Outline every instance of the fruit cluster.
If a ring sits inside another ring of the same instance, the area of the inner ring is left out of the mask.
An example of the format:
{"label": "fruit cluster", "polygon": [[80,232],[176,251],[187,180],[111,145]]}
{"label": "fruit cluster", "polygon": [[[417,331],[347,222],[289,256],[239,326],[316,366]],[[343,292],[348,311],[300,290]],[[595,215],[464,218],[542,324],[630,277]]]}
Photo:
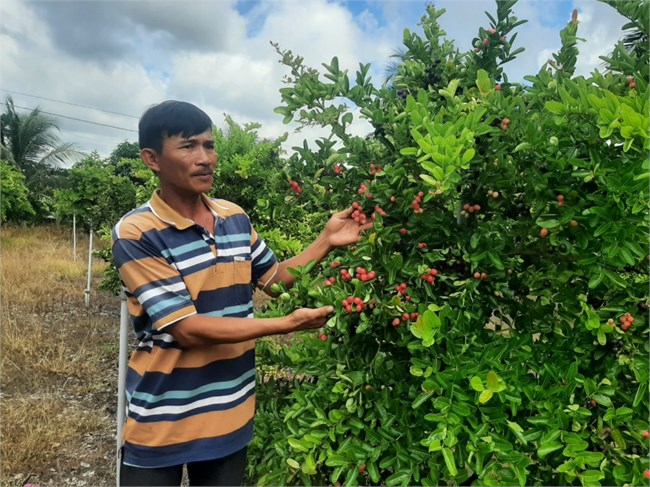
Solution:
{"label": "fruit cluster", "polygon": [[506,131],[507,131],[509,125],[511,121],[508,117],[504,117],[500,125],[501,130]]}
{"label": "fruit cluster", "polygon": [[357,192],[360,195],[364,195],[369,199],[373,198],[373,194],[367,191],[368,189],[366,183],[362,182]]}
{"label": "fruit cluster", "polygon": [[340,164],[338,164],[338,163],[334,165],[334,171],[336,175],[340,174],[344,171],[344,167]]}
{"label": "fruit cluster", "polygon": [[477,272],[474,273],[474,277],[475,279],[486,280],[488,279],[488,274],[484,272],[482,273],[481,273],[477,271]]}
{"label": "fruit cluster", "polygon": [[379,214],[383,217],[387,216],[386,215],[386,212],[378,205],[375,206],[375,210],[371,215],[373,219],[375,219],[377,214]]}
{"label": "fruit cluster", "polygon": [[619,320],[621,324],[621,330],[626,331],[631,327],[635,320],[635,319],[628,311],[627,313],[619,318]]}
{"label": "fruit cluster", "polygon": [[352,206],[354,210],[351,216],[355,222],[363,224],[365,224],[367,220],[367,215],[362,211],[363,209],[361,205],[357,202],[353,202]]}
{"label": "fruit cluster", "polygon": [[417,213],[422,213],[424,210],[421,208],[420,203],[424,195],[424,192],[420,191],[411,203],[411,208],[413,208],[414,212]]}
{"label": "fruit cluster", "polygon": [[636,84],[633,77],[632,76],[628,76],[627,78],[629,85],[630,89],[634,89],[636,88]]}
{"label": "fruit cluster", "polygon": [[353,277],[349,272],[348,270],[344,268],[345,269],[341,269],[340,273],[343,281],[347,282],[351,281],[352,277]]}
{"label": "fruit cluster", "polygon": [[371,175],[374,175],[382,171],[381,165],[379,164],[370,163]]}
{"label": "fruit cluster", "polygon": [[302,193],[302,189],[299,184],[298,182],[291,180],[290,183],[290,191],[296,193],[296,194],[300,194]]}
{"label": "fruit cluster", "polygon": [[435,277],[438,273],[437,269],[433,268],[430,268],[426,273],[421,276],[421,279],[431,284],[435,283]]}
{"label": "fruit cluster", "polygon": [[465,218],[467,218],[472,214],[481,210],[481,206],[477,204],[470,205],[469,203],[465,203],[461,212],[461,216]]}
{"label": "fruit cluster", "polygon": [[351,314],[352,313],[361,313],[365,308],[363,301],[360,297],[355,297],[351,296],[341,301],[347,313]]}
{"label": "fruit cluster", "polygon": [[356,270],[356,277],[363,282],[373,279],[376,277],[376,273],[374,270],[369,272],[364,268],[362,267],[357,267]]}
{"label": "fruit cluster", "polygon": [[332,276],[333,277],[331,277],[324,281],[323,285],[326,287],[328,287],[332,285],[336,282],[336,278]]}

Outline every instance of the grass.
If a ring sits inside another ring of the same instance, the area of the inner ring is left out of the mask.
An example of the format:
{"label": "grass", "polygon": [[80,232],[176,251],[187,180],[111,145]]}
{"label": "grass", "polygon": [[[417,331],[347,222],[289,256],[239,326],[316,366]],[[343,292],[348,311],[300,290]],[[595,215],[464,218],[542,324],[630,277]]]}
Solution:
{"label": "grass", "polygon": [[[12,486],[28,483],[42,485],[110,485],[114,484],[115,416],[119,318],[119,298],[96,292],[105,263],[93,258],[91,302],[89,308],[84,305],[84,292],[87,284],[88,236],[81,236],[77,244],[77,259],[73,260],[71,231],[68,227],[48,226],[35,228],[3,226],[0,238],[0,254],[2,271],[0,317],[2,321],[1,336],[0,378],[2,386],[0,417],[1,453],[0,484]],[[95,250],[103,243],[95,240]]]}

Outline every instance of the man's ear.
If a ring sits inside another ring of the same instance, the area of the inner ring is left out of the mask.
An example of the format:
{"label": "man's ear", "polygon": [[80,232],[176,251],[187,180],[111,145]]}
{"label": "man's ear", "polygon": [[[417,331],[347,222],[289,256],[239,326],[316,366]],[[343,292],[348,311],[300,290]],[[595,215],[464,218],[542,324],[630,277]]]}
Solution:
{"label": "man's ear", "polygon": [[146,148],[141,150],[140,154],[141,158],[147,167],[149,167],[153,172],[157,174],[160,169],[158,163],[158,158],[157,154],[155,150],[148,148]]}

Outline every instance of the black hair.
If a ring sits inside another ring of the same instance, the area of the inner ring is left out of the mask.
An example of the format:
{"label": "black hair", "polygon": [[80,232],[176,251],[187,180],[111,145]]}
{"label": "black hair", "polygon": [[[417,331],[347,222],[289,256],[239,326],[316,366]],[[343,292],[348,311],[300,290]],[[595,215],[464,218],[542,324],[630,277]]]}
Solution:
{"label": "black hair", "polygon": [[147,148],[152,149],[159,153],[163,150],[163,138],[179,135],[189,137],[200,134],[212,128],[213,124],[209,116],[196,106],[186,102],[168,100],[152,106],[144,112],[139,121],[139,145],[141,150]]}

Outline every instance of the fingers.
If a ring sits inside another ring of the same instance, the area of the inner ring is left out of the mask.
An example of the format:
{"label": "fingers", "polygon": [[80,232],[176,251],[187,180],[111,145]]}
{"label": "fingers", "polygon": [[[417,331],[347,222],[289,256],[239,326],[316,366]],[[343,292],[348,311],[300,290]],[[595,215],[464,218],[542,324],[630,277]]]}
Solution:
{"label": "fingers", "polygon": [[374,225],[374,221],[373,223],[372,221],[359,226],[359,231],[363,231],[372,228]]}
{"label": "fingers", "polygon": [[347,208],[333,215],[334,217],[342,219],[346,219],[350,217],[354,210],[354,208],[350,207]]}
{"label": "fingers", "polygon": [[302,308],[293,312],[293,317],[296,321],[295,326],[295,330],[309,329],[322,327],[327,321],[330,313],[331,313],[335,310],[331,305],[318,308]]}

